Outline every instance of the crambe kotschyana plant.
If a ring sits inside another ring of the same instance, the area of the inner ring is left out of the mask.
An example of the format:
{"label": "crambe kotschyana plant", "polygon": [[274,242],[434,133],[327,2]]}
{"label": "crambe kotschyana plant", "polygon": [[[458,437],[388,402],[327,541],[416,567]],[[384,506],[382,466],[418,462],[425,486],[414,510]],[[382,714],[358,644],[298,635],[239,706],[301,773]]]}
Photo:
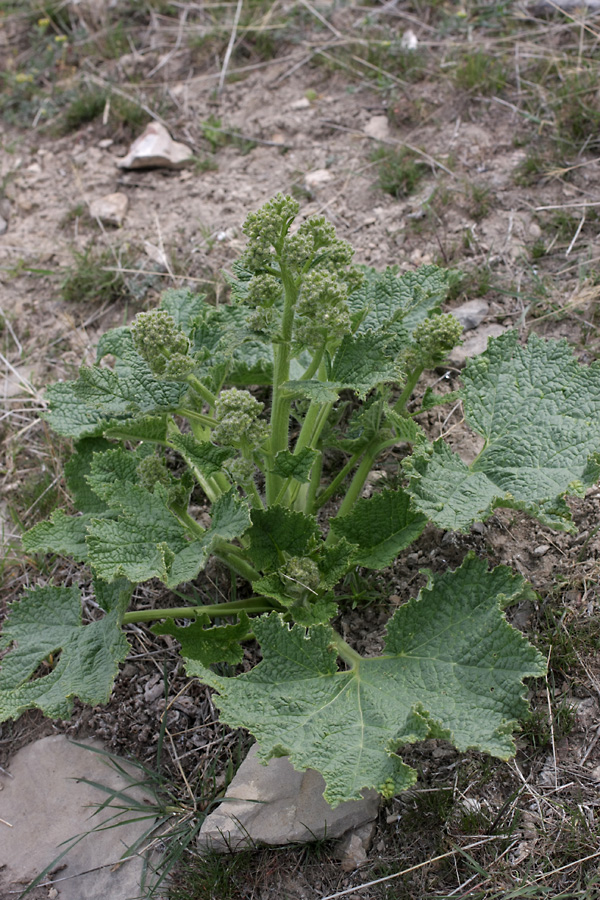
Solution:
{"label": "crambe kotschyana plant", "polygon": [[[532,593],[520,575],[468,555],[459,569],[430,577],[425,588],[390,617],[382,656],[363,659],[331,624],[339,611],[335,585],[357,567],[382,571],[420,535],[429,521],[444,529],[464,531],[499,507],[523,510],[554,529],[573,530],[566,495],[581,495],[598,479],[600,439],[600,365],[580,366],[565,343],[531,337],[525,346],[510,332],[490,342],[486,352],[466,364],[459,393],[467,424],[484,439],[483,449],[469,466],[441,439],[430,443],[418,422],[418,413],[448,399],[428,389],[415,407],[415,389],[423,372],[440,364],[460,339],[460,323],[440,310],[453,276],[432,265],[401,275],[352,266],[352,249],[323,217],[310,217],[295,228],[299,204],[280,194],[246,219],[247,248],[233,269],[230,305],[215,306],[187,290],[167,290],[158,309],[138,314],[131,326],[112,329],[100,339],[96,365],[81,369],[77,380],[50,386],[44,418],[55,431],[76,441],[65,475],[77,514],[57,512],[23,536],[26,551],[65,554],[90,567],[100,616],[83,625],[78,587],[41,586],[10,607],[1,641],[6,652],[0,672],[0,720],[36,707],[51,717],[68,717],[75,696],[92,705],[108,700],[119,665],[129,653],[123,626],[143,622],[178,640],[188,673],[214,688],[223,721],[254,733],[263,759],[288,753],[296,768],[314,767],[324,774],[329,804],[357,797],[369,786],[389,797],[413,784],[416,774],[397,754],[403,745],[430,737],[449,738],[459,749],[477,748],[504,759],[515,751],[511,731],[526,712],[523,678],[544,673],[543,658],[506,620],[502,609]],[[182,594],[212,556],[249,584],[242,597],[218,604],[128,610],[134,585],[155,578]],[[406,447],[401,487],[362,496],[368,475],[388,448]],[[218,663],[239,664],[244,640],[259,643],[263,661],[238,677],[224,677]],[[210,525],[196,519],[189,499],[200,491],[211,503]],[[333,448],[345,461],[333,471],[328,456]],[[39,664],[51,658],[55,667],[39,677]]]}

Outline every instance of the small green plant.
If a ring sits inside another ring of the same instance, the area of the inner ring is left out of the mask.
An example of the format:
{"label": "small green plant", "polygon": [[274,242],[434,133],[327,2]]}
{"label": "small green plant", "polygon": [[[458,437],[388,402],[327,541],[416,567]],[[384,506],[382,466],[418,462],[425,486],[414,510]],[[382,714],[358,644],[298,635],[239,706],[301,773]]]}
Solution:
{"label": "small green plant", "polygon": [[83,251],[74,251],[74,265],[68,269],[61,285],[62,296],[65,301],[71,303],[82,303],[86,302],[109,303],[125,299],[130,296],[130,291],[123,273],[119,271],[115,258],[109,250],[98,251],[91,245]]}
{"label": "small green plant", "polygon": [[[522,678],[544,674],[545,660],[505,619],[502,609],[533,594],[521,575],[468,554],[457,570],[429,576],[419,596],[396,609],[389,621],[382,655],[363,658],[332,625],[345,601],[335,587],[357,567],[383,571],[423,533],[428,521],[445,530],[464,531],[502,507],[525,511],[553,529],[574,530],[566,495],[584,493],[600,474],[600,364],[580,365],[565,342],[546,341],[534,335],[522,346],[516,332],[506,332],[464,368],[460,393],[467,424],[485,438],[482,452],[467,466],[442,438],[430,443],[415,417],[457,396],[426,391],[418,404],[413,398],[423,372],[439,365],[460,339],[460,323],[440,309],[455,276],[432,265],[400,275],[352,265],[353,250],[322,216],[309,217],[293,230],[300,204],[280,194],[245,220],[247,246],[231,275],[232,303],[215,307],[187,290],[167,290],[158,309],[138,314],[131,326],[113,329],[100,338],[96,366],[82,368],[78,379],[49,387],[44,418],[56,432],[77,442],[64,474],[78,515],[58,511],[23,536],[27,551],[65,554],[90,567],[100,616],[84,626],[78,585],[35,587],[9,609],[0,646],[7,651],[0,672],[0,719],[14,718],[30,707],[56,717],[69,716],[75,695],[92,705],[108,699],[119,664],[130,650],[123,628],[138,622],[179,641],[188,674],[212,686],[225,723],[254,733],[263,759],[287,753],[298,770],[314,767],[325,775],[327,802],[335,805],[372,786],[388,798],[414,784],[416,773],[397,755],[401,746],[432,737],[451,740],[460,750],[475,747],[505,760],[514,751],[511,729],[527,712]],[[189,587],[212,556],[246,582],[235,600],[200,605]],[[156,577],[190,601],[175,608],[129,609],[135,585]],[[362,497],[367,478],[383,454],[399,443],[407,449],[398,484]],[[259,642],[263,660],[253,669],[233,678],[213,665],[237,666],[247,641]],[[196,520],[191,494],[212,503],[210,525]],[[56,661],[48,675],[35,677],[41,661]],[[329,502],[342,489],[341,504]]]}
{"label": "small green plant", "polygon": [[506,77],[503,65],[500,61],[489,54],[481,51],[466,54],[459,63],[454,75],[455,82],[458,87],[468,92],[489,95],[500,93],[506,85]]}
{"label": "small green plant", "polygon": [[377,163],[378,181],[379,187],[385,192],[398,199],[409,195],[414,192],[427,171],[422,161],[413,151],[403,148],[396,150],[381,146],[377,148],[371,155],[371,160]]}

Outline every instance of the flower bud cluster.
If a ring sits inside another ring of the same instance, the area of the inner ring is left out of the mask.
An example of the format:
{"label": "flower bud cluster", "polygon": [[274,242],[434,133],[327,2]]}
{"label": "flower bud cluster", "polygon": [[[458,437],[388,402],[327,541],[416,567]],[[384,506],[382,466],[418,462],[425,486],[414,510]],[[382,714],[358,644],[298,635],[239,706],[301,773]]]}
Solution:
{"label": "flower bud cluster", "polygon": [[316,593],[318,589],[320,581],[320,575],[318,567],[315,561],[308,557],[291,557],[287,562],[285,569],[282,572],[288,593],[292,596],[300,596],[308,590],[309,592]]}
{"label": "flower bud cluster", "polygon": [[156,456],[152,455],[145,458],[140,461],[137,467],[138,482],[140,486],[149,491],[153,491],[157,482],[167,487],[171,485],[171,478],[163,460]]}
{"label": "flower bud cluster", "polygon": [[279,193],[257,211],[249,214],[242,228],[243,232],[249,239],[250,245],[260,251],[270,256],[272,247],[279,248],[291,223],[299,211],[299,203],[291,197]]}
{"label": "flower bud cluster", "polygon": [[429,317],[417,325],[412,336],[414,351],[419,363],[426,366],[443,361],[450,351],[459,343],[463,329],[461,323],[451,314],[442,314]]}
{"label": "flower bud cluster", "polygon": [[316,268],[307,273],[303,280],[301,293],[297,306],[297,312],[299,317],[296,321],[295,339],[301,343],[314,347],[319,346],[326,340],[338,340],[350,330],[350,316],[347,302],[348,294],[348,286],[334,273],[325,268]]}
{"label": "flower bud cluster", "polygon": [[218,423],[213,429],[212,438],[218,443],[236,446],[247,446],[251,448],[256,448],[262,444],[267,436],[268,426],[266,422],[258,418],[264,408],[264,404],[257,400],[247,391],[232,388],[221,392],[215,405],[215,417]]}
{"label": "flower bud cluster", "polygon": [[136,350],[148,363],[154,374],[175,380],[185,380],[186,375],[193,369],[193,361],[187,356],[190,346],[188,338],[178,327],[171,315],[164,310],[158,309],[138,314],[131,327],[131,332]]}
{"label": "flower bud cluster", "polygon": [[253,461],[242,457],[238,457],[230,460],[226,463],[226,469],[233,482],[244,487],[248,485],[252,482],[257,470]]}
{"label": "flower bud cluster", "polygon": [[246,297],[246,302],[253,307],[270,307],[277,303],[282,297],[282,286],[280,281],[275,276],[263,273],[260,273],[253,276],[248,283],[248,289]]}

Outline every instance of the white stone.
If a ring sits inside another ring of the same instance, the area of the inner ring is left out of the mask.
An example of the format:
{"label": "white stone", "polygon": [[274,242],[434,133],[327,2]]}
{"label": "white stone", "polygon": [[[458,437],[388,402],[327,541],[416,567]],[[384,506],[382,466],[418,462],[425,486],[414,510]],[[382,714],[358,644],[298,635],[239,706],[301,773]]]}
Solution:
{"label": "white stone", "polygon": [[462,325],[465,331],[471,330],[479,326],[489,311],[489,304],[483,298],[478,298],[473,300],[465,302],[460,306],[451,310],[452,315],[456,317]]}
{"label": "white stone", "polygon": [[388,140],[390,131],[387,116],[383,115],[378,115],[372,117],[366,124],[363,129],[364,133],[370,137],[380,140]]}
{"label": "white stone", "polygon": [[418,46],[418,39],[415,33],[412,29],[407,29],[402,36],[400,44],[403,49],[411,50],[415,50]]}
{"label": "white stone", "polygon": [[[86,742],[88,747],[77,746],[62,735],[53,735],[23,747],[11,760],[8,768],[11,778],[0,773],[3,789],[0,793],[0,874],[0,897],[15,896],[65,850],[65,843],[110,819],[116,823],[115,809],[108,806],[101,812],[97,808],[107,800],[107,794],[87,783],[83,779],[125,792],[139,801],[151,797],[138,788],[133,789],[115,768],[106,764],[106,757],[90,748],[100,749],[98,742]],[[61,900],[126,900],[139,896],[143,861],[142,855],[116,866],[126,849],[144,833],[153,820],[141,818],[137,821],[88,834],[70,848],[60,861],[61,870],[50,881],[54,880]],[[135,819],[134,813],[124,815],[123,819]],[[120,764],[127,768],[128,764],[120,759]],[[136,781],[140,773],[133,771]]]}
{"label": "white stone", "polygon": [[327,183],[333,179],[332,173],[326,169],[317,169],[305,174],[305,184],[307,188],[317,188]]}
{"label": "white stone", "polygon": [[132,144],[127,155],[117,161],[117,166],[121,168],[134,169],[155,167],[180,168],[193,160],[193,152],[187,145],[174,141],[165,127],[157,122],[151,122],[144,131]]}
{"label": "white stone", "polygon": [[489,337],[497,337],[506,332],[506,329],[498,324],[494,323],[476,329],[471,336],[466,339],[462,345],[454,348],[448,358],[448,362],[452,365],[458,367],[464,366],[467,360],[482,353],[486,350]]}
{"label": "white stone", "polygon": [[115,192],[93,200],[89,203],[89,210],[91,217],[99,219],[102,223],[121,227],[127,214],[129,200],[126,194],[119,192]]}
{"label": "white stone", "polygon": [[293,110],[300,110],[310,108],[311,104],[307,97],[303,97],[291,103],[290,108]]}
{"label": "white stone", "polygon": [[237,851],[261,844],[278,845],[296,842],[305,842],[326,837],[335,838],[376,818],[379,805],[379,795],[374,790],[365,791],[362,800],[345,802],[332,809],[323,798],[325,784],[321,775],[312,769],[297,773],[287,757],[271,759],[265,767],[257,757],[258,746],[254,744],[228,788],[223,802],[203,823],[198,840],[199,848],[210,848],[220,852]]}

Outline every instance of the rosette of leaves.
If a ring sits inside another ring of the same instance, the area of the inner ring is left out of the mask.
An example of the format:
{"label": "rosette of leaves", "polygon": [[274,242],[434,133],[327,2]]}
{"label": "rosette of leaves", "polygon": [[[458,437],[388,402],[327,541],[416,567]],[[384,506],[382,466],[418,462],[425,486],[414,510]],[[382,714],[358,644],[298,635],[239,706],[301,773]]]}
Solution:
{"label": "rosette of leaves", "polygon": [[[501,506],[522,510],[555,528],[572,529],[566,497],[582,493],[598,479],[600,460],[600,367],[579,365],[566,344],[533,337],[524,345],[513,332],[491,341],[486,352],[467,364],[458,396],[426,391],[421,403],[413,404],[422,372],[439,365],[460,338],[460,327],[441,307],[455,275],[431,265],[403,274],[353,266],[351,248],[321,216],[298,223],[298,203],[280,194],[246,220],[247,249],[233,269],[231,303],[215,307],[189,290],[166,291],[156,312],[139,314],[131,326],[111,330],[100,339],[96,365],[82,368],[77,379],[49,387],[44,417],[50,426],[76,443],[64,476],[73,507],[37,525],[22,538],[29,553],[61,553],[77,560],[98,601],[95,620],[83,623],[78,589],[47,586],[33,589],[9,609],[1,639],[0,720],[37,707],[49,715],[68,715],[74,696],[92,704],[105,701],[128,647],[122,629],[132,622],[154,623],[154,631],[177,638],[189,674],[214,686],[224,721],[255,733],[264,759],[286,753],[297,768],[317,767],[325,776],[327,800],[334,805],[372,786],[388,797],[412,784],[416,774],[398,756],[403,745],[430,737],[446,737],[461,749],[478,748],[504,759],[513,751],[512,729],[526,711],[523,678],[544,673],[543,659],[504,619],[505,607],[531,594],[522,578],[505,567],[489,570],[483,561],[469,556],[457,570],[430,577],[427,588],[392,614],[381,656],[362,658],[332,626],[343,600],[336,586],[356,567],[383,571],[418,538],[429,521],[442,528],[463,530]],[[129,608],[134,585],[156,577],[182,595],[213,556],[248,584],[235,601],[144,610]],[[459,396],[468,425],[485,439],[483,449],[469,466],[441,440],[430,443],[417,420],[418,412]],[[383,454],[402,445],[404,486],[361,496],[368,476]],[[243,641],[258,640],[263,659],[255,669],[237,677],[223,678],[211,666],[241,661]],[[199,493],[211,504],[210,521],[194,517]]]}

